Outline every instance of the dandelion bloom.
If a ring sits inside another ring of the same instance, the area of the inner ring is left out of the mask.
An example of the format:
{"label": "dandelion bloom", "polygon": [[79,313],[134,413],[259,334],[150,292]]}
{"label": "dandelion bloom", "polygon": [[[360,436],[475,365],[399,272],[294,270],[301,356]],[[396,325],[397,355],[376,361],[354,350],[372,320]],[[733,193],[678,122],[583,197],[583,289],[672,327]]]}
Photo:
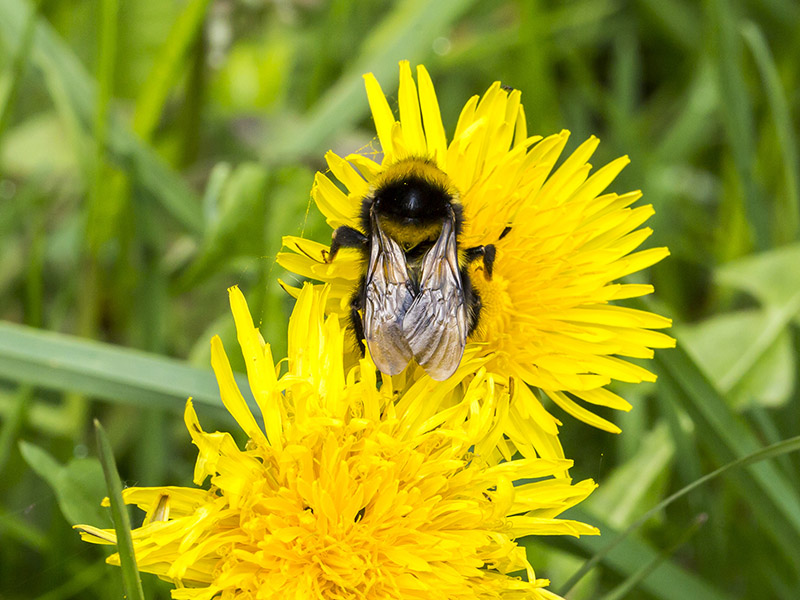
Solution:
{"label": "dandelion bloom", "polygon": [[[308,286],[301,292],[290,322],[287,370],[282,376],[253,322],[242,294],[235,287],[230,290],[232,310],[260,419],[253,415],[237,386],[219,337],[212,340],[212,361],[224,403],[249,439],[242,450],[229,433],[208,433],[202,430],[190,400],[185,411],[186,426],[199,451],[193,479],[198,487],[210,477],[210,488],[129,488],[122,493],[126,502],[147,511],[143,525],[131,532],[139,568],[174,582],[173,599],[287,599],[419,599],[554,598],[544,579],[537,579],[517,538],[528,535],[597,534],[595,527],[555,517],[585,498],[596,486],[590,479],[574,484],[562,475],[572,461],[503,456],[498,420],[507,408],[507,389],[497,385],[475,357],[468,354],[449,384],[421,380],[400,394],[389,380],[377,387],[375,367],[368,357],[348,370],[343,363],[345,335],[336,315],[323,318],[327,290]],[[112,545],[116,540],[113,531],[80,525],[84,540]],[[453,403],[442,402],[435,394],[446,396],[463,383],[465,389]],[[108,561],[118,564],[116,553]]]}
{"label": "dandelion bloom", "polygon": [[[528,421],[538,431],[539,449],[545,456],[558,456],[557,419],[546,411],[531,387],[538,389],[569,414],[600,428],[617,433],[620,428],[587,409],[585,403],[629,411],[629,403],[605,387],[613,380],[628,382],[654,381],[656,376],[626,358],[652,358],[654,348],[672,347],[675,340],[657,330],[671,326],[671,320],[655,314],[616,305],[612,302],[652,293],[650,284],[615,283],[621,278],[650,266],[669,255],[666,248],[636,250],[652,232],[641,226],[654,212],[650,205],[632,207],[642,193],[603,193],[629,160],[624,156],[591,173],[590,158],[599,142],[592,136],[555,168],[569,136],[567,131],[546,137],[529,136],[519,90],[507,91],[496,81],[480,99],[476,95],[464,106],[451,141],[447,142],[433,85],[425,67],[417,66],[417,88],[407,61],[400,62],[399,121],[395,117],[374,75],[365,75],[367,94],[382,151],[381,162],[356,154],[342,158],[330,151],[325,158],[338,186],[328,175],[318,172],[311,195],[333,229],[345,225],[358,229],[361,203],[385,171],[408,157],[431,160],[458,193],[465,220],[459,243],[461,249],[493,244],[497,251],[491,278],[480,260],[471,263],[469,276],[483,304],[477,324],[468,341],[489,359],[485,368],[507,382],[519,381],[514,422]],[[347,315],[351,296],[364,269],[363,256],[355,250],[343,251],[330,263],[324,261],[326,245],[296,237],[286,237],[278,261],[291,272],[332,285],[329,309]]]}

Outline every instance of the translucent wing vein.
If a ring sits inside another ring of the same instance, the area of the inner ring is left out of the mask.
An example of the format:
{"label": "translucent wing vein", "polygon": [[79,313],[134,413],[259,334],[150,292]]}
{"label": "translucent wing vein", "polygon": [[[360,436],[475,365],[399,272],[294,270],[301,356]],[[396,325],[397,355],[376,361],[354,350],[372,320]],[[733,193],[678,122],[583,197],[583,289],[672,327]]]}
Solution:
{"label": "translucent wing vein", "polygon": [[467,315],[459,267],[454,220],[445,220],[441,234],[434,246],[427,252],[423,259],[418,293],[404,315],[402,326],[406,340],[415,359],[433,379],[444,380],[451,376],[458,367],[465,348],[467,333]]}

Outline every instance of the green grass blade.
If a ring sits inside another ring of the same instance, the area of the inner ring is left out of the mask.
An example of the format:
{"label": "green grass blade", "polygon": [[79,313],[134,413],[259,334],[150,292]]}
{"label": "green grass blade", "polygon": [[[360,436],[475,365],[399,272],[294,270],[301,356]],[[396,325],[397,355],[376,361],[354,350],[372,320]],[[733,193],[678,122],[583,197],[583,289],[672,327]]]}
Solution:
{"label": "green grass blade", "polygon": [[22,520],[16,512],[12,514],[0,506],[0,535],[3,539],[5,543],[10,545],[13,542],[18,542],[31,549],[38,551],[45,551],[48,547],[50,543],[47,536]]}
{"label": "green grass blade", "polygon": [[[142,144],[114,115],[110,115],[107,149],[114,163],[120,165],[130,173],[132,179],[154,196],[186,229],[195,234],[200,234],[204,227],[198,198],[177,173],[173,170],[150,148]],[[69,46],[62,40],[45,20],[40,18],[35,29],[31,55],[32,62],[42,71],[48,84],[58,88],[50,93],[63,94],[74,114],[74,118],[87,133],[91,130],[96,111],[96,84]],[[3,0],[0,4],[0,34],[8,45],[15,48],[19,45],[25,22],[31,11],[23,0]]]}
{"label": "green grass blade", "polygon": [[[108,134],[110,107],[113,94],[114,67],[116,60],[116,49],[118,13],[119,7],[116,0],[101,0],[100,7],[99,48],[97,66],[97,99],[94,120],[94,131],[96,160],[95,175],[95,193],[102,192],[102,185],[104,177],[105,156]],[[94,198],[94,202],[102,201],[104,198]]]}
{"label": "green grass blade", "polygon": [[30,386],[22,386],[17,391],[10,414],[4,419],[0,431],[0,475],[4,472],[8,461],[11,454],[11,450],[24,424],[28,406],[34,392]]}
{"label": "green grass blade", "polygon": [[[657,353],[655,358],[660,386],[668,385],[675,389],[675,395],[697,426],[700,441],[712,452],[719,463],[727,463],[757,451],[761,445],[749,425],[735,414],[714,386],[682,348],[679,340],[677,348]],[[765,463],[735,474],[738,492],[753,509],[761,524],[784,549],[789,557],[800,557],[800,502],[788,482],[774,465]]]}
{"label": "green grass blade", "polygon": [[716,268],[714,278],[719,285],[749,294],[767,307],[783,307],[792,303],[800,285],[800,272],[796,269],[800,256],[800,242],[781,246],[762,253],[752,254],[727,263]]}
{"label": "green grass blade", "polygon": [[88,221],[87,232],[90,246],[95,253],[105,242],[118,236],[118,217],[122,214],[127,196],[121,174],[109,163],[107,151],[117,49],[119,6],[117,0],[101,0],[100,5],[100,14],[98,56],[96,71],[97,88],[96,108],[93,122],[94,156],[88,208]]}
{"label": "green grass blade", "polygon": [[440,0],[436,2],[425,0],[402,0],[395,4],[393,9],[364,42],[357,57],[351,62],[351,66],[315,105],[303,123],[293,124],[290,130],[279,131],[277,138],[269,140],[269,145],[262,148],[264,157],[271,162],[289,163],[309,154],[317,154],[324,148],[335,131],[349,128],[367,112],[367,102],[362,79],[362,73],[373,72],[379,81],[394,81],[397,76],[397,65],[399,60],[408,59],[413,62],[423,59],[430,50],[433,40],[442,36],[443,31],[473,4],[475,0]]}
{"label": "green grass blade", "polygon": [[654,149],[653,162],[667,164],[687,159],[708,143],[718,124],[713,115],[719,102],[719,91],[709,59],[701,59],[691,83],[687,85],[678,115],[671,121],[665,134]]}
{"label": "green grass blade", "polygon": [[610,116],[614,133],[617,143],[631,149],[632,154],[638,146],[634,128],[630,128],[630,123],[635,117],[635,111],[639,98],[639,91],[642,87],[640,55],[638,45],[638,40],[634,34],[632,26],[626,25],[618,34],[614,42],[614,49],[612,69],[613,93],[607,96],[607,111]]}
{"label": "green grass blade", "polygon": [[[712,428],[717,437],[724,443],[733,456],[740,458],[756,451],[760,447],[757,438],[745,422],[735,416],[719,394],[693,361],[682,349],[679,343],[678,348],[656,354],[656,361],[663,373],[681,389],[691,400],[692,406]],[[780,512],[791,522],[794,529],[800,533],[800,502],[791,494],[780,496],[776,488],[772,488],[763,481],[767,494],[775,499],[783,507]]]}
{"label": "green grass blade", "polygon": [[117,544],[123,581],[126,597],[130,600],[144,600],[144,595],[138,570],[131,535],[131,525],[127,507],[122,499],[122,484],[114,460],[112,449],[104,430],[99,421],[95,420],[94,424],[96,432],[99,456],[103,469],[108,489],[112,516],[116,533]]}
{"label": "green grass blade", "polygon": [[698,487],[733,469],[749,465],[791,452],[800,450],[800,435],[763,448],[739,459],[733,461],[698,479],[669,496],[638,518],[607,545],[593,555],[568,581],[560,592],[564,595],[570,591],[578,581],[600,562],[605,560],[609,554],[631,534],[651,518],[676,500],[689,493]]}
{"label": "green grass blade", "polygon": [[[780,442],[783,437],[778,428],[776,420],[780,418],[777,414],[774,419],[772,414],[761,406],[755,406],[749,412],[755,425],[760,435],[769,444],[774,444]],[[799,495],[800,493],[800,475],[794,467],[792,461],[792,457],[784,455],[777,458],[776,463],[779,465],[787,479],[793,486]]]}
{"label": "green grass blade", "polygon": [[[646,575],[639,584],[639,589],[660,600],[687,600],[691,599],[714,600],[732,600],[726,593],[690,570],[671,560],[664,560],[656,570]],[[634,535],[627,535],[609,552],[602,559],[604,565],[623,576],[629,576],[638,572],[647,564],[659,559],[661,552]],[[602,516],[578,506],[570,509],[567,517],[595,525],[602,531],[602,536],[582,536],[578,538],[564,537],[562,541],[569,547],[579,550],[590,555],[596,555],[606,547],[607,536],[619,537],[621,532],[606,522]],[[574,575],[565,585],[552,590],[564,597],[577,580]]]}
{"label": "green grass blade", "polygon": [[96,523],[107,522],[107,512],[101,508],[100,502],[104,495],[102,467],[96,459],[88,458],[74,458],[63,464],[44,449],[32,443],[21,441],[19,445],[20,453],[30,469],[47,482],[57,499],[60,510],[67,522],[72,524],[91,522]]}
{"label": "green grass blade", "polygon": [[769,244],[769,210],[765,210],[766,200],[760,193],[755,181],[753,157],[756,153],[755,127],[750,98],[744,79],[736,18],[737,12],[733,3],[726,0],[711,0],[710,5],[710,25],[714,34],[714,56],[720,87],[722,100],[719,106],[728,140],[728,144],[744,194],[744,205],[756,249],[766,249]]}
{"label": "green grass blade", "polygon": [[133,127],[134,131],[144,140],[150,140],[160,117],[170,91],[174,86],[182,64],[201,30],[210,0],[190,0],[176,20],[169,35],[146,80],[137,99]]}
{"label": "green grass blade", "polygon": [[783,242],[796,239],[800,233],[800,202],[798,150],[798,145],[793,122],[778,71],[763,33],[755,23],[748,21],[741,26],[741,34],[753,55],[761,77],[775,125],[784,165],[786,188],[787,205],[780,212],[781,218],[776,220],[776,224],[784,234]]}
{"label": "green grass blade", "polygon": [[[212,372],[191,367],[177,360],[102,343],[18,325],[0,322],[0,378],[63,391],[73,391],[115,402],[120,402],[140,407],[182,412],[187,398],[191,396],[195,403],[217,408],[220,416],[227,415],[221,405],[217,383]],[[255,407],[245,376],[236,376],[243,394]]]}
{"label": "green grass blade", "polygon": [[672,42],[683,47],[685,51],[695,51],[702,38],[700,13],[692,2],[684,2],[680,0],[640,0],[640,4],[651,13],[661,27],[669,36]]}
{"label": "green grass blade", "polygon": [[9,70],[9,80],[4,93],[0,93],[0,138],[1,140],[10,119],[17,96],[23,72],[29,56],[33,34],[38,15],[38,11],[42,0],[36,0],[33,4],[33,8],[26,19],[23,31]]}
{"label": "green grass blade", "polygon": [[[670,437],[665,423],[648,431],[642,432],[634,452],[611,473],[605,479],[599,489],[594,492],[586,502],[593,512],[603,514],[610,523],[619,526],[628,523],[632,515],[637,514],[645,507],[651,505],[654,491],[659,489],[674,464],[675,447]],[[623,429],[625,436],[620,436],[620,440],[634,433],[625,425]]]}
{"label": "green grass blade", "polygon": [[739,358],[719,381],[719,388],[728,392],[735,390],[773,345],[777,339],[786,329],[800,310],[800,293],[797,293],[785,306],[767,309],[767,321],[762,331],[741,354]]}
{"label": "green grass blade", "polygon": [[697,516],[694,521],[678,539],[676,542],[646,563],[636,572],[629,577],[621,584],[600,599],[603,600],[620,600],[624,598],[640,584],[649,574],[653,572],[671,555],[679,548],[689,541],[700,528],[708,520],[708,515],[703,513]]}
{"label": "green grass blade", "polygon": [[67,580],[57,587],[37,597],[37,600],[66,600],[78,597],[82,597],[81,593],[97,581],[108,575],[107,566],[101,562],[79,571]]}

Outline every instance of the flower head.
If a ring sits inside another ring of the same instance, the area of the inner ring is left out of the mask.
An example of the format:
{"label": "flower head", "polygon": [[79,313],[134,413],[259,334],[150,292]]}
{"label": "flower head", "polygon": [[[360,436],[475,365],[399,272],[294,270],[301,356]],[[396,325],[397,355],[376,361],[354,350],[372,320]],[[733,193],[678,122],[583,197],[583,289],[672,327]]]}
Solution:
{"label": "flower head", "polygon": [[[496,81],[481,98],[472,97],[463,108],[451,141],[447,142],[434,89],[426,69],[417,67],[418,88],[406,61],[400,63],[399,121],[395,117],[374,75],[365,75],[367,93],[383,155],[381,162],[356,154],[342,158],[330,152],[325,156],[331,173],[348,192],[344,192],[326,175],[318,172],[312,194],[331,227],[346,225],[358,229],[361,203],[385,171],[414,156],[432,161],[456,191],[463,209],[464,225],[458,242],[462,249],[492,244],[497,249],[491,277],[482,261],[471,262],[469,276],[482,301],[478,322],[468,340],[487,361],[485,368],[506,383],[516,380],[538,389],[568,413],[601,428],[618,433],[617,427],[575,401],[627,410],[631,405],[605,387],[613,380],[628,382],[654,381],[655,376],[626,358],[651,358],[654,348],[672,347],[675,340],[655,330],[671,326],[670,320],[652,313],[616,305],[612,302],[653,292],[649,284],[615,283],[623,277],[648,267],[669,255],[666,247],[636,251],[652,231],[640,226],[654,213],[651,205],[632,207],[642,193],[603,193],[629,159],[623,156],[591,174],[590,158],[599,143],[593,136],[555,168],[569,136],[566,131],[546,137],[529,136],[519,90],[507,91]],[[329,310],[347,315],[350,299],[364,269],[364,257],[355,251],[343,251],[330,263],[324,261],[326,246],[300,238],[287,236],[279,262],[294,273],[331,284]],[[557,435],[557,423],[526,385],[519,385],[520,415],[535,423],[543,438]]]}
{"label": "flower head", "polygon": [[[202,430],[190,400],[185,413],[186,426],[199,451],[193,481],[199,486],[210,477],[210,488],[128,488],[124,500],[147,511],[143,525],[132,532],[138,567],[175,583],[174,599],[274,599],[553,598],[544,579],[537,579],[517,538],[525,535],[595,534],[596,528],[555,517],[584,498],[596,487],[590,480],[574,484],[563,475],[571,461],[504,457],[500,422],[508,411],[508,390],[481,366],[485,360],[469,353],[452,379],[442,384],[423,379],[402,392],[393,388],[391,378],[378,388],[369,356],[348,371],[343,364],[344,333],[336,316],[322,317],[328,291],[305,286],[290,321],[288,369],[281,377],[238,289],[231,288],[231,304],[251,387],[264,427],[250,409],[237,386],[219,338],[212,340],[212,361],[224,403],[249,439],[241,449],[229,433],[209,433]],[[78,526],[87,542],[115,543],[114,531]],[[454,396],[453,390],[463,383],[465,391]],[[527,580],[510,574],[525,571]]]}

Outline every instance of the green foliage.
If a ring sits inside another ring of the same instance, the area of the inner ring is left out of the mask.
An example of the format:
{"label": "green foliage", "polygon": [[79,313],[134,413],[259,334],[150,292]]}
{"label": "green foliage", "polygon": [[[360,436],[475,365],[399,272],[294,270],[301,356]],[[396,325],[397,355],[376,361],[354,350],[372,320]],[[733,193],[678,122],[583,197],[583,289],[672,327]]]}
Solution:
{"label": "green foliage", "polygon": [[97,443],[100,461],[109,493],[109,500],[116,538],[116,546],[119,556],[125,597],[134,600],[144,600],[144,595],[136,561],[131,534],[131,524],[128,512],[129,508],[125,503],[122,496],[122,484],[115,463],[113,453],[109,439],[99,421],[94,421]]}
{"label": "green foliage", "polygon": [[106,523],[107,517],[97,503],[106,495],[102,469],[98,460],[90,458],[74,458],[65,465],[59,464],[49,453],[37,446],[26,442],[21,442],[20,447],[21,454],[30,468],[47,482],[56,494],[60,509],[68,521],[75,523],[84,522],[95,522]]}
{"label": "green foliage", "polygon": [[[102,478],[92,428],[93,417],[102,418],[122,475],[139,485],[186,484],[194,456],[179,413],[192,394],[204,420],[225,420],[209,365],[209,338],[218,333],[229,350],[236,347],[225,288],[239,284],[276,357],[283,356],[290,300],[276,282],[287,275],[274,263],[282,235],[298,234],[324,241],[330,234],[309,198],[313,177],[329,147],[346,154],[370,147],[374,139],[361,74],[374,71],[392,100],[398,59],[424,62],[431,72],[449,134],[465,100],[497,79],[522,91],[530,132],[546,134],[569,128],[571,149],[592,133],[602,138],[596,165],[627,153],[632,161],[614,185],[615,192],[641,188],[654,208],[652,246],[668,245],[673,255],[645,274],[658,290],[649,307],[675,318],[678,349],[656,352],[657,384],[617,390],[635,405],[628,415],[608,415],[625,430],[620,437],[597,431],[563,416],[563,441],[575,478],[594,477],[602,487],[574,516],[602,527],[602,537],[530,543],[538,576],[550,577],[557,592],[591,555],[599,562],[570,594],[576,598],[796,598],[800,583],[800,459],[791,445],[765,456],[761,450],[799,433],[800,190],[797,24],[800,8],[794,0],[476,1],[465,0],[325,1],[93,0],[89,2],[2,0],[0,4],[0,348],[0,595],[4,600],[120,597],[121,577],[109,578],[101,549],[83,545],[69,525],[79,520],[104,525]],[[168,597],[165,587],[145,576],[145,597]],[[634,523],[637,529],[606,554],[603,548]]]}

